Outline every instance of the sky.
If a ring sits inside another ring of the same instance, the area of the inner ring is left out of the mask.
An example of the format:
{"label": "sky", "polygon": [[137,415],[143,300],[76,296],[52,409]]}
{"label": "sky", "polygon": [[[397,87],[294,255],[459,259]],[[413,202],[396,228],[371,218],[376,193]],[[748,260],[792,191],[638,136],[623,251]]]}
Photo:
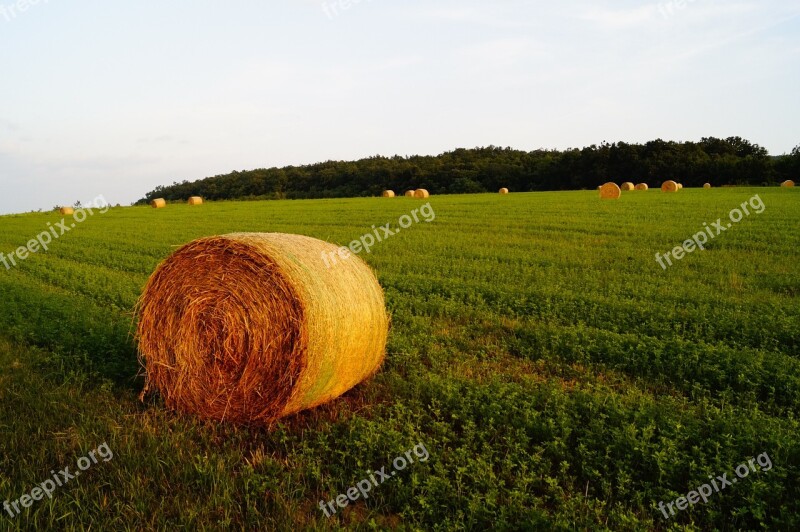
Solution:
{"label": "sky", "polygon": [[0,0],[0,214],[46,209],[102,196],[112,203],[130,204],[157,186],[240,170],[387,155],[436,154],[460,147],[505,146],[523,150],[581,147],[606,141],[697,140],[706,136],[742,136],[780,155],[800,144],[800,2],[722,0],[627,1],[419,0],[172,0],[168,1]]}

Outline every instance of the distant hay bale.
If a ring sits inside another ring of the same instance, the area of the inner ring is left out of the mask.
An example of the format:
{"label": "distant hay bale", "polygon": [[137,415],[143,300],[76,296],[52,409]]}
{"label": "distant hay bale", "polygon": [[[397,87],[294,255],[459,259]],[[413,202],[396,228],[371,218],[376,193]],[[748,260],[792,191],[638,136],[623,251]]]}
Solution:
{"label": "distant hay bale", "polygon": [[791,180],[785,180],[781,185],[781,187],[788,188],[796,187],[795,186],[795,182]]}
{"label": "distant hay bale", "polygon": [[188,203],[190,205],[202,205],[203,201],[202,197],[194,196],[189,198]]}
{"label": "distant hay bale", "polygon": [[414,193],[414,197],[419,199],[423,199],[431,197],[430,196],[429,192],[425,189],[416,189]]}
{"label": "distant hay bale", "polygon": [[662,183],[661,190],[663,192],[676,192],[680,189],[677,182],[670,180],[668,180]]}
{"label": "distant hay bale", "polygon": [[62,216],[73,215],[75,210],[71,207],[64,206],[59,209],[59,211]]}
{"label": "distant hay bale", "polygon": [[678,190],[682,190],[683,189],[683,185],[681,183],[677,183]]}
{"label": "distant hay bale", "polygon": [[705,183],[703,186],[704,189],[708,189],[712,188],[712,185],[709,183]]}
{"label": "distant hay bale", "polygon": [[382,197],[387,198],[394,198],[395,196],[395,192],[391,190],[384,190],[382,194]]}
{"label": "distant hay bale", "polygon": [[620,187],[622,191],[631,191],[635,190],[635,185],[631,182],[625,182]]}
{"label": "distant hay bale", "polygon": [[411,197],[411,198],[415,197],[415,190],[407,190],[404,195],[406,197]]}
{"label": "distant hay bale", "polygon": [[143,395],[157,389],[168,408],[210,420],[262,424],[331,401],[376,373],[384,359],[389,323],[382,290],[370,267],[358,256],[341,257],[338,246],[305,236],[274,233],[238,233],[203,238],[182,246],[158,266],[150,278],[136,306],[137,326],[136,337],[147,380]]}
{"label": "distant hay bale", "polygon": [[600,199],[619,199],[621,195],[621,189],[617,184],[612,182],[608,182],[600,187]]}
{"label": "distant hay bale", "polygon": [[510,194],[509,193],[509,189],[504,187],[505,188],[500,188],[499,193],[499,194],[504,195]]}
{"label": "distant hay bale", "polygon": [[647,184],[645,183],[640,183],[635,186],[635,190],[641,191],[645,191],[649,190],[649,188]]}
{"label": "distant hay bale", "polygon": [[164,199],[160,198],[159,199],[155,199],[150,202],[151,207],[158,209],[161,208],[165,208],[166,206],[166,202]]}

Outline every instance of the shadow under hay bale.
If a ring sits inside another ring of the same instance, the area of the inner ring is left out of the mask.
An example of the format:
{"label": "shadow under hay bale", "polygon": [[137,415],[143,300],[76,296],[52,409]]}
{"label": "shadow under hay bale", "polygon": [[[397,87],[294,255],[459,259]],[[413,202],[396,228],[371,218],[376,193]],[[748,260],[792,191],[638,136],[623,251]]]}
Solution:
{"label": "shadow under hay bale", "polygon": [[382,290],[369,266],[355,255],[327,266],[321,254],[337,253],[338,246],[305,236],[273,233],[237,233],[200,239],[183,246],[161,264],[149,280],[137,305],[139,352],[147,374],[146,389],[158,390],[169,408],[208,419],[241,423],[265,423],[327,402],[338,397],[375,373],[383,362],[389,325]]}

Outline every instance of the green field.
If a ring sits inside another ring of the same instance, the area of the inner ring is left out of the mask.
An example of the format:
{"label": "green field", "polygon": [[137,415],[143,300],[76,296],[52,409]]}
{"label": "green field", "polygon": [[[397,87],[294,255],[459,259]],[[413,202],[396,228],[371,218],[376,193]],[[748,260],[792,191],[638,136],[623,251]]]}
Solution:
{"label": "green field", "polygon": [[[621,201],[599,201],[595,191],[432,197],[435,221],[416,223],[362,255],[379,277],[393,319],[386,363],[376,376],[330,404],[290,418],[271,428],[209,425],[165,411],[157,398],[137,401],[143,382],[132,335],[132,309],[150,273],[175,247],[202,236],[246,231],[300,233],[343,245],[423,204],[408,198],[209,203],[201,207],[115,208],[94,215],[9,271],[0,264],[0,501],[13,501],[106,441],[114,454],[13,518],[1,508],[0,529],[187,530],[223,529],[282,530],[349,528],[552,530],[748,529],[797,530],[800,524],[800,192],[783,188],[729,188],[664,194],[658,191],[624,193]],[[431,454],[329,518],[318,507],[421,442]],[[654,259],[727,214],[757,193],[765,206],[664,271]],[[766,452],[774,467],[756,472],[667,520],[656,505],[674,500]],[[0,252],[10,253],[62,218],[54,212],[0,217]]]}

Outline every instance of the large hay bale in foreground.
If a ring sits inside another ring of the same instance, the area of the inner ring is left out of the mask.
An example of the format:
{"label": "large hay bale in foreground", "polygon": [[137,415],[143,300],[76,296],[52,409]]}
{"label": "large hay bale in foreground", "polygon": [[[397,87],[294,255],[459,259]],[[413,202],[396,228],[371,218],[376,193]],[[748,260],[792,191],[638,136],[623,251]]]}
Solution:
{"label": "large hay bale in foreground", "polygon": [[679,189],[678,185],[675,181],[669,180],[666,181],[662,183],[661,190],[663,192],[677,192]]}
{"label": "large hay bale in foreground", "polygon": [[781,185],[781,187],[788,188],[796,187],[795,186],[795,182],[791,180],[785,180]]}
{"label": "large hay bale in foreground", "polygon": [[64,206],[59,209],[60,214],[63,216],[69,215],[73,215],[75,210],[71,207]]}
{"label": "large hay bale in foreground", "polygon": [[712,185],[709,183],[705,183],[703,186],[704,189],[708,189],[712,188]]}
{"label": "large hay bale in foreground", "polygon": [[631,182],[626,182],[621,185],[621,190],[624,191],[631,191],[635,190],[635,185]]}
{"label": "large hay bale in foreground", "polygon": [[422,199],[429,198],[430,196],[429,192],[425,189],[416,189],[414,193],[414,197],[417,198]]}
{"label": "large hay bale in foreground", "polygon": [[382,197],[387,198],[394,198],[395,196],[395,192],[391,190],[384,190],[382,194]]}
{"label": "large hay bale in foreground", "polygon": [[415,197],[415,190],[407,190],[404,195],[406,197],[411,197],[411,198]]}
{"label": "large hay bale in foreground", "polygon": [[509,193],[509,189],[504,187],[499,189],[499,194],[504,195],[508,195]]}
{"label": "large hay bale in foreground", "polygon": [[621,190],[617,183],[609,182],[602,185],[599,190],[601,199],[616,199],[620,198],[621,194]]}
{"label": "large hay bale in foreground", "polygon": [[164,199],[158,198],[160,199],[155,199],[150,202],[151,207],[156,208],[165,208],[166,206],[166,202]]}
{"label": "large hay bale in foreground", "polygon": [[203,200],[202,198],[197,196],[194,196],[189,198],[188,203],[190,205],[201,205],[203,204]]}
{"label": "large hay bale in foreground", "polygon": [[338,246],[305,236],[273,233],[238,233],[200,239],[183,246],[160,264],[149,280],[136,307],[139,352],[147,373],[146,391],[157,388],[168,407],[204,418],[242,423],[268,423],[279,418],[333,400],[376,372],[384,359],[388,328],[383,292],[370,268],[356,255],[326,264],[321,255],[338,252]]}
{"label": "large hay bale in foreground", "polygon": [[649,190],[649,188],[647,184],[645,183],[640,183],[635,186],[635,190],[640,191],[645,191]]}

